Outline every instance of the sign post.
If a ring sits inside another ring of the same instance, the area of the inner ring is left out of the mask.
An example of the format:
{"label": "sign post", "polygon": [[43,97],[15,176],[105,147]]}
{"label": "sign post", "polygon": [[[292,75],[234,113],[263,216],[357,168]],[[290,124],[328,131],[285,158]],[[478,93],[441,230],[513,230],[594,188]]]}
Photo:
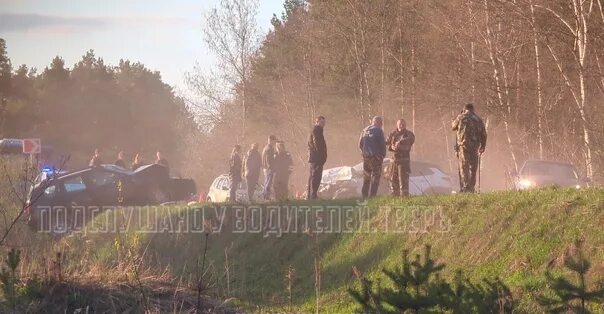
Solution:
{"label": "sign post", "polygon": [[39,157],[41,153],[41,140],[38,138],[31,138],[29,139],[24,139],[22,140],[23,152],[25,154],[29,154],[31,161],[32,166],[36,166],[37,169],[39,165]]}
{"label": "sign post", "polygon": [[23,149],[23,153],[32,155],[41,153],[41,141],[38,137],[33,139],[23,139],[22,141]]}

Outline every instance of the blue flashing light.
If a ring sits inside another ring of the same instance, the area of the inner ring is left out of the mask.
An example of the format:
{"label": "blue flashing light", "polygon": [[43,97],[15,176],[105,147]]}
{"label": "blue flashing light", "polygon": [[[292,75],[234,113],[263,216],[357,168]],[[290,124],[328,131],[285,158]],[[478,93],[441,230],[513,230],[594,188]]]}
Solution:
{"label": "blue flashing light", "polygon": [[54,167],[52,166],[45,166],[42,168],[42,172],[47,173],[54,173],[55,171]]}

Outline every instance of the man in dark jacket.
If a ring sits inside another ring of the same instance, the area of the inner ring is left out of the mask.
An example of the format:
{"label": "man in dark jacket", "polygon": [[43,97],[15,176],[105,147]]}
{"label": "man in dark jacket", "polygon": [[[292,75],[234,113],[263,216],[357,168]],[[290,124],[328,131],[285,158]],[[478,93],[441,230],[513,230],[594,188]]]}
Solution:
{"label": "man in dark jacket", "polygon": [[229,167],[230,189],[230,202],[236,202],[237,200],[236,196],[236,192],[242,180],[241,171],[242,173],[242,163],[240,155],[241,151],[241,145],[235,145],[232,151],[230,159]]}
{"label": "man in dark jacket", "polygon": [[126,168],[126,165],[124,161],[124,155],[123,151],[121,151],[118,153],[118,157],[117,159],[114,163],[114,165],[124,168]]}
{"label": "man in dark jacket", "polygon": [[362,189],[362,195],[363,199],[376,196],[382,171],[382,166],[386,151],[385,137],[382,129],[383,123],[383,117],[377,116],[372,119],[372,124],[363,130],[360,137],[359,145],[363,158],[363,163],[364,177]]}
{"label": "man in dark jacket", "polygon": [[289,180],[292,170],[293,165],[293,161],[291,155],[285,150],[285,146],[283,142],[276,142],[276,151],[274,159],[274,184],[275,196],[276,200],[281,201],[285,201],[288,197],[288,188]]}
{"label": "man in dark jacket", "polygon": [[323,168],[327,158],[327,148],[323,133],[324,128],[326,121],[323,116],[318,116],[315,121],[315,125],[309,137],[308,145],[309,151],[309,157],[308,161],[310,165],[310,173],[308,181],[307,199],[310,200],[317,199],[317,191],[318,191],[322,176]]}
{"label": "man in dark jacket", "polygon": [[391,175],[391,190],[393,196],[409,196],[409,175],[411,171],[410,166],[410,151],[415,139],[414,133],[406,129],[406,123],[404,119],[399,119],[397,122],[397,128],[389,134],[386,144],[389,151],[393,152],[393,160],[390,173]]}
{"label": "man in dark jacket", "polygon": [[246,180],[247,185],[248,197],[249,202],[252,202],[254,196],[255,188],[258,183],[259,176],[262,165],[261,157],[258,151],[258,144],[254,143],[248,151],[245,158],[244,163],[244,173]]}
{"label": "man in dark jacket", "polygon": [[270,199],[271,189],[273,184],[274,168],[274,162],[275,150],[274,146],[278,139],[273,135],[269,135],[268,142],[264,148],[262,154],[262,166],[264,170],[265,178],[264,186],[263,197],[266,200]]}

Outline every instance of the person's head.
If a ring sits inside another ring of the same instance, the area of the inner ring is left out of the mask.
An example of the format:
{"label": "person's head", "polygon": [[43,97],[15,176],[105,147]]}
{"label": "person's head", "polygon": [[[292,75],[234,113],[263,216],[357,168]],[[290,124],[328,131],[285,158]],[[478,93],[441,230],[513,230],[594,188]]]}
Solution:
{"label": "person's head", "polygon": [[232,152],[232,155],[239,154],[241,151],[241,146],[239,145],[234,145]]}
{"label": "person's head", "polygon": [[469,112],[474,112],[474,105],[471,103],[467,103],[464,107],[464,111]]}
{"label": "person's head", "polygon": [[402,131],[406,129],[406,121],[403,119],[399,119],[397,122],[397,129],[400,131]]}
{"label": "person's head", "polygon": [[119,151],[118,154],[118,159],[124,159],[124,153],[123,151]]}
{"label": "person's head", "polygon": [[277,139],[275,135],[270,135],[268,138],[268,142],[270,145],[274,145],[277,141]]}
{"label": "person's head", "polygon": [[326,120],[324,116],[317,116],[315,119],[315,124],[321,127],[324,127],[326,123]]}
{"label": "person's head", "polygon": [[383,118],[380,116],[374,116],[372,120],[372,125],[376,126],[381,128],[383,125]]}
{"label": "person's head", "polygon": [[276,143],[276,149],[277,153],[280,153],[285,151],[285,146],[283,141],[280,141]]}
{"label": "person's head", "polygon": [[257,149],[258,151],[258,144],[256,143],[252,143],[254,144],[251,144],[250,150],[256,151]]}

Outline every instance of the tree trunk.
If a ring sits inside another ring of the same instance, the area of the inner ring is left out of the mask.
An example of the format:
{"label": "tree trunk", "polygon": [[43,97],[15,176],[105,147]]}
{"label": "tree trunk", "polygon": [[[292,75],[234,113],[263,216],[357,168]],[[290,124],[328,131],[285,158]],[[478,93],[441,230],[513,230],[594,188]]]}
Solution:
{"label": "tree trunk", "polygon": [[534,9],[533,0],[529,0],[531,15],[531,19],[533,38],[534,47],[535,65],[535,69],[537,81],[537,135],[539,150],[539,158],[544,160],[544,153],[543,130],[544,116],[543,103],[542,88],[541,71],[541,67],[539,49],[538,35],[536,22],[534,13]]}

